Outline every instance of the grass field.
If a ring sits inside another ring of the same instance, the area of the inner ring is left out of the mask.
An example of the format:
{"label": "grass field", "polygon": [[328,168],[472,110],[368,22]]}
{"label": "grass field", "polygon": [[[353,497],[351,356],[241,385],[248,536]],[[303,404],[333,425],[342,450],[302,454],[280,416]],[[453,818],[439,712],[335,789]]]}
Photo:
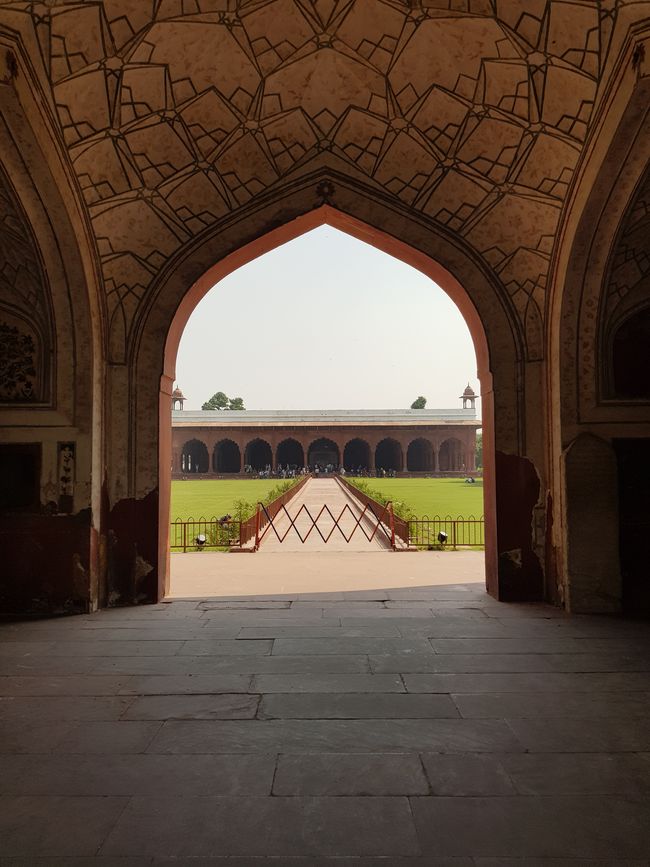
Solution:
{"label": "grass field", "polygon": [[375,490],[394,501],[405,502],[417,517],[438,515],[442,517],[449,515],[455,518],[461,516],[466,518],[471,516],[480,517],[483,513],[483,480],[477,480],[475,484],[466,484],[463,478],[435,478],[431,479],[413,478],[379,479],[363,479]]}
{"label": "grass field", "polygon": [[[483,512],[483,485],[481,480],[472,485],[464,483],[464,479],[423,479],[419,478],[405,479],[372,479],[364,479],[373,488],[396,501],[406,502],[417,517],[438,515],[458,517],[481,516]],[[172,481],[171,520],[218,516],[232,512],[234,502],[240,499],[253,502],[263,497],[277,484],[277,480],[220,480]]]}
{"label": "grass field", "polygon": [[171,504],[171,520],[186,520],[190,518],[197,519],[201,517],[210,518],[214,516],[219,517],[233,511],[233,505],[238,499],[254,503],[265,497],[268,492],[278,484],[278,480],[244,480],[218,480],[172,481]]}

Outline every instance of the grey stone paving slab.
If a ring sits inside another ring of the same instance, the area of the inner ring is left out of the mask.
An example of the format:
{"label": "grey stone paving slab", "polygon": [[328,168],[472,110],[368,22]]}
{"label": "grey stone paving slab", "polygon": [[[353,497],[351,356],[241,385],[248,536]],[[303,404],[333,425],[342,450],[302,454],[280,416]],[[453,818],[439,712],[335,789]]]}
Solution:
{"label": "grey stone paving slab", "polygon": [[648,867],[647,859],[640,860],[621,858],[610,859],[592,858],[587,859],[577,858],[479,858],[472,859],[477,867]]}
{"label": "grey stone paving slab", "polygon": [[[305,857],[297,856],[225,856],[209,858],[176,858],[154,857],[152,864],[156,867],[474,867],[473,859],[466,858],[408,857],[374,857],[354,856],[349,858],[337,856],[330,857],[324,856]],[[107,858],[107,864],[111,867],[116,863]],[[640,862],[628,863],[633,867],[638,867]],[[32,867],[31,863],[27,865],[18,865],[18,867]],[[100,866],[105,867],[103,858]],[[610,863],[604,867],[613,867]],[[628,862],[621,862],[627,867]],[[0,859],[0,867],[4,866]]]}
{"label": "grey stone paving slab", "polygon": [[273,655],[293,655],[314,654],[318,655],[339,654],[408,654],[416,652],[424,653],[432,651],[426,639],[408,638],[363,638],[325,638],[301,639],[279,638],[275,640],[273,647]]}
{"label": "grey stone paving slab", "polygon": [[377,694],[323,693],[303,694],[266,694],[262,700],[258,714],[259,719],[289,718],[300,719],[356,719],[367,718],[371,719],[430,718],[456,718],[460,715],[450,696],[436,695]]}
{"label": "grey stone paving slab", "polygon": [[408,803],[404,798],[228,798],[213,797],[177,799],[168,797],[148,798],[136,797],[131,800],[101,849],[101,854],[204,855],[216,852],[223,854],[341,855],[368,854],[397,855],[420,854]]}
{"label": "grey stone paving slab", "polygon": [[181,641],[165,640],[161,641],[147,640],[127,640],[97,641],[90,639],[83,641],[56,641],[47,653],[53,656],[99,657],[108,656],[143,656],[162,657],[177,654],[185,643]]}
{"label": "grey stone paving slab", "polygon": [[650,752],[650,725],[647,718],[605,718],[595,719],[561,719],[557,718],[531,719],[520,719],[508,718],[507,723],[525,749],[534,752],[580,753],[585,752]]}
{"label": "grey stone paving slab", "polygon": [[153,695],[136,698],[125,713],[122,719],[131,720],[203,719],[250,719],[255,717],[260,697],[256,695],[233,695],[229,694],[205,695],[186,694],[184,695]]}
{"label": "grey stone paving slab", "polygon": [[328,608],[334,611],[341,608],[353,611],[362,611],[385,610],[385,603],[381,600],[355,600],[347,598],[342,600],[327,600],[303,599],[295,601],[291,604],[292,611],[312,610],[315,608]]}
{"label": "grey stone paving slab", "polygon": [[273,785],[273,794],[279,796],[378,796],[429,795],[429,787],[418,756],[414,754],[327,754],[284,755],[278,756],[278,763]]}
{"label": "grey stone paving slab", "polygon": [[540,754],[526,753],[500,757],[500,761],[519,793],[526,795],[571,794],[650,794],[650,753],[593,754]]}
{"label": "grey stone paving slab", "polygon": [[404,673],[404,679],[409,692],[487,693],[562,692],[566,693],[623,692],[636,692],[643,693],[650,688],[650,675],[646,673],[629,672],[617,673],[571,673],[541,672],[535,673],[509,672],[486,672],[484,673]]}
{"label": "grey stone paving slab", "polygon": [[214,640],[209,639],[205,640],[185,641],[178,655],[198,656],[207,655],[224,656],[265,655],[270,654],[273,644],[273,640],[224,640],[220,639]]}
{"label": "grey stone paving slab", "polygon": [[429,782],[433,794],[439,796],[465,797],[470,796],[492,796],[515,795],[517,791],[504,767],[500,757],[480,754],[460,755],[452,755],[437,753],[423,753],[421,757]]}
{"label": "grey stone paving slab", "polygon": [[196,657],[168,657],[170,665],[165,665],[161,659],[149,658],[132,659],[122,658],[97,659],[96,673],[106,673],[160,676],[224,676],[232,675],[249,676],[255,673],[306,673],[311,672],[334,673],[371,673],[366,655],[334,655],[320,656],[316,655],[280,656],[263,656],[250,654],[246,656],[220,656],[208,655]]}
{"label": "grey stone paving slab", "polygon": [[103,676],[77,675],[68,675],[56,676],[0,676],[0,696],[108,696],[117,694],[128,682],[128,677],[107,675]]}
{"label": "grey stone paving slab", "polygon": [[165,722],[146,752],[163,754],[286,752],[294,753],[315,752],[429,752],[518,752],[524,750],[505,722],[494,720],[439,719],[365,720],[300,720],[176,721]]}
{"label": "grey stone paving slab", "polygon": [[249,638],[306,638],[312,639],[321,638],[360,638],[401,637],[399,630],[393,624],[380,622],[372,625],[353,628],[345,628],[337,626],[273,626],[243,627],[237,637],[242,639]]}
{"label": "grey stone paving slab", "polygon": [[301,610],[284,609],[266,610],[226,610],[205,612],[200,621],[205,624],[206,629],[234,624],[242,625],[267,625],[271,624],[278,625],[284,624],[307,625],[315,625],[322,624],[322,612],[320,608],[315,607],[311,611]]}
{"label": "grey stone paving slab", "polygon": [[65,657],[35,656],[34,655],[19,658],[6,656],[0,658],[0,675],[7,676],[20,676],[61,675],[86,674],[92,672],[96,659],[87,657],[83,658]]}
{"label": "grey stone paving slab", "polygon": [[402,693],[406,691],[400,675],[386,674],[342,674],[320,673],[313,672],[308,674],[256,674],[251,687],[255,692],[264,693],[338,693],[342,692],[355,693]]}
{"label": "grey stone paving slab", "polygon": [[129,801],[125,797],[86,798],[60,797],[0,796],[0,852],[5,856],[15,855],[70,856],[95,854]]}
{"label": "grey stone paving slab", "polygon": [[279,600],[271,600],[249,599],[243,598],[239,599],[216,600],[208,602],[200,603],[200,609],[208,611],[233,610],[281,610],[293,607],[291,599]]}
{"label": "grey stone paving slab", "polygon": [[35,719],[24,719],[22,720],[0,720],[0,755],[19,753],[49,753],[77,726],[73,721],[46,721]]}
{"label": "grey stone paving slab", "polygon": [[538,693],[486,693],[475,695],[454,695],[453,700],[464,718],[501,718],[505,717],[578,719],[642,717],[646,719],[650,728],[650,694],[641,692],[629,693],[554,693],[550,692]]}
{"label": "grey stone paving slab", "polygon": [[43,696],[39,697],[29,696],[0,696],[0,720],[20,720],[37,718],[41,720],[118,720],[133,699],[125,696]]}
{"label": "grey stone paving slab", "polygon": [[650,857],[650,824],[648,820],[650,801],[645,799],[587,796],[557,796],[553,797],[453,798],[412,798],[411,803],[423,851],[443,855],[479,855],[495,857],[571,857],[594,858],[610,857],[637,858]]}
{"label": "grey stone paving slab", "polygon": [[430,638],[431,647],[438,653],[445,654],[458,653],[485,654],[494,653],[502,654],[531,653],[572,653],[591,652],[592,648],[586,645],[589,639],[567,638],[541,638],[537,637],[525,638],[507,638]]}
{"label": "grey stone paving slab", "polygon": [[100,862],[92,856],[86,857],[66,856],[62,858],[46,856],[42,858],[33,856],[4,858],[0,855],[0,867],[151,867],[151,858],[102,858]]}
{"label": "grey stone paving slab", "polygon": [[219,673],[212,675],[176,675],[168,676],[160,675],[136,676],[129,679],[120,690],[121,694],[128,695],[156,695],[189,694],[246,693],[250,691],[252,675],[226,674]]}
{"label": "grey stone paving slab", "polygon": [[0,794],[21,795],[73,796],[78,797],[151,795],[171,793],[179,797],[193,796],[199,792],[203,795],[269,795],[276,765],[276,755],[222,755],[182,756],[141,754],[127,755],[75,756],[72,762],[70,756],[50,755],[20,755],[3,757],[0,778]]}
{"label": "grey stone paving slab", "polygon": [[[73,726],[52,747],[53,752],[64,755],[93,754],[98,755],[131,754],[144,752],[163,724],[158,721],[129,721],[122,720],[115,722],[100,722],[84,721]],[[29,752],[39,752],[37,748]]]}
{"label": "grey stone paving slab", "polygon": [[486,654],[482,655],[460,654],[415,653],[408,656],[402,655],[398,657],[391,654],[369,656],[372,672],[431,673],[516,672],[542,672],[550,670],[546,655],[508,655]]}

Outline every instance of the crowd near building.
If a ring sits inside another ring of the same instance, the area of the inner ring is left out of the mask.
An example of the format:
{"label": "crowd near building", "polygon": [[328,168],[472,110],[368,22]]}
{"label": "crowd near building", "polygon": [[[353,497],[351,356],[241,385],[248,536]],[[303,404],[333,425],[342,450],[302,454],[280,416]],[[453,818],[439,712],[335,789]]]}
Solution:
{"label": "crowd near building", "polygon": [[191,411],[183,409],[185,398],[180,390],[174,391],[172,419],[172,473],[174,478],[247,474],[278,475],[304,471],[316,473],[339,471],[361,475],[464,475],[476,472],[476,432],[482,426],[476,411],[476,396],[469,384],[461,397],[462,408],[446,409],[336,410],[289,410]]}

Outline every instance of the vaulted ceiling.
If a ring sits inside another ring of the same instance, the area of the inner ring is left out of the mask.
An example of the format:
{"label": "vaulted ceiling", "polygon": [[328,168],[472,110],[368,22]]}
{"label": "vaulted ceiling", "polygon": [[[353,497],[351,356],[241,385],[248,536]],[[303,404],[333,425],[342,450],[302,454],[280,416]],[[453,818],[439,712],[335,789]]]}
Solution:
{"label": "vaulted ceiling", "polygon": [[270,188],[323,163],[338,162],[342,170],[463,238],[498,275],[523,321],[532,309],[543,320],[549,259],[563,203],[586,136],[601,74],[621,6],[620,0],[411,0],[106,0],[102,3],[1,3],[0,19],[33,30],[66,146],[95,229],[110,317],[128,325],[160,266],[188,241]]}

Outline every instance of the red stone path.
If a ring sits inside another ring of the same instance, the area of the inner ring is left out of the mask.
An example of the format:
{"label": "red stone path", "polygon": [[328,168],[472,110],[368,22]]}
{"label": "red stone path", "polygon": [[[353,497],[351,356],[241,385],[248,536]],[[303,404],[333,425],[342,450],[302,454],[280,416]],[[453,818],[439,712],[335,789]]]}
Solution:
{"label": "red stone path", "polygon": [[[285,512],[280,512],[273,522],[278,534],[269,526],[259,550],[292,552],[303,551],[349,551],[366,552],[386,550],[390,548],[386,534],[379,529],[370,542],[363,532],[364,526],[368,535],[373,535],[376,523],[364,517],[361,525],[354,530],[355,523],[364,511],[363,505],[351,495],[344,491],[334,478],[323,478],[309,480],[287,506],[287,511],[306,542],[302,542],[297,532],[291,527],[289,518]],[[334,527],[331,537],[325,542],[315,528],[307,535],[313,523],[306,511],[300,509],[305,506],[314,520],[325,504],[337,520],[343,511],[339,524],[347,538],[354,531],[349,543],[335,526],[331,517],[326,513],[321,514],[317,524],[325,538]],[[284,537],[284,541],[280,542],[277,536]]]}

